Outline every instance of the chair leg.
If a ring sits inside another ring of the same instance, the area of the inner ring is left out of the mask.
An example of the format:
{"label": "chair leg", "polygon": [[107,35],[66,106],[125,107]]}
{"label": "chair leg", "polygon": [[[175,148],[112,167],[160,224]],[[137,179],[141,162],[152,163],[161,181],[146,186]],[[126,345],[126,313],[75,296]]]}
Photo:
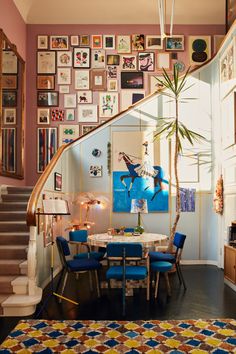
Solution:
{"label": "chair leg", "polygon": [[92,275],[90,270],[89,272],[89,281],[90,287],[90,291],[93,291],[92,279]]}
{"label": "chair leg", "polygon": [[[66,272],[65,275],[63,282],[62,288],[61,295],[63,295],[64,291],[68,276],[68,272]],[[63,299],[59,298],[59,302],[63,301],[61,300]]]}
{"label": "chair leg", "polygon": [[150,299],[150,272],[148,272],[147,281],[147,301],[151,300]]}
{"label": "chair leg", "polygon": [[58,292],[60,285],[64,275],[65,271],[65,269],[63,268],[60,274],[60,276],[55,290],[56,294]]}
{"label": "chair leg", "polygon": [[126,291],[126,282],[125,279],[122,283],[122,315],[125,316],[125,299],[126,293],[125,295]]}
{"label": "chair leg", "polygon": [[177,262],[175,265],[178,277],[180,285],[182,284],[182,281],[179,269]]}
{"label": "chair leg", "polygon": [[100,299],[100,289],[99,285],[98,274],[97,270],[95,270],[95,278],[97,290],[97,294]]}
{"label": "chair leg", "polygon": [[166,282],[167,290],[168,295],[171,296],[171,289],[169,281],[168,271],[164,273],[165,278]]}
{"label": "chair leg", "polygon": [[187,289],[185,281],[182,273],[181,268],[179,264],[180,263],[176,263],[176,267],[178,270],[180,275],[181,281],[183,284],[185,291]]}
{"label": "chair leg", "polygon": [[156,272],[156,277],[155,292],[155,300],[157,297],[158,288],[159,280],[159,272]]}

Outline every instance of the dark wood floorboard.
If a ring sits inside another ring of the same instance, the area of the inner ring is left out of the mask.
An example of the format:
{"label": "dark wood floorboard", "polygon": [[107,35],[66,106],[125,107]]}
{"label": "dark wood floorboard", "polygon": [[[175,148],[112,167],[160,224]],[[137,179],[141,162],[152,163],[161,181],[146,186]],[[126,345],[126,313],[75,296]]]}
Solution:
{"label": "dark wood floorboard", "polygon": [[[172,296],[168,297],[166,293],[164,277],[160,279],[160,286],[157,301],[154,300],[154,292],[152,292],[150,302],[146,301],[146,289],[135,289],[133,297],[126,297],[126,316],[122,317],[121,289],[101,289],[101,298],[97,299],[95,291],[90,292],[87,273],[82,274],[78,280],[71,274],[68,279],[66,290],[64,295],[74,300],[79,302],[79,306],[77,306],[65,301],[59,304],[55,297],[51,296],[45,308],[39,316],[43,319],[72,319],[119,320],[141,320],[156,319],[160,320],[177,319],[185,319],[236,318],[236,292],[224,284],[223,275],[223,271],[214,266],[199,266],[181,266],[187,286],[186,292],[179,284],[178,278],[176,274],[171,274],[170,279],[172,291]],[[0,320],[0,343],[15,326],[20,319],[16,317],[2,318]],[[37,308],[36,313],[29,318],[36,318],[36,314],[40,309],[41,303]],[[49,286],[44,292],[44,299],[49,291],[49,290]],[[100,275],[103,279],[104,274]]]}

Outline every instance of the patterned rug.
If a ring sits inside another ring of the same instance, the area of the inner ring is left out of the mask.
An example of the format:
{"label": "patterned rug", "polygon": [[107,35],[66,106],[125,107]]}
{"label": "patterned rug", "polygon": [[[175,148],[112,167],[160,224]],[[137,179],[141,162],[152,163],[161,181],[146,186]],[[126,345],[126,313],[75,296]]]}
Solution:
{"label": "patterned rug", "polygon": [[229,353],[236,353],[236,320],[230,319],[221,319],[219,320],[187,320],[179,321],[175,320],[163,321],[154,320],[146,321],[91,321],[93,320],[82,321],[66,320],[68,321],[26,320],[22,320],[4,341],[0,347],[0,353],[17,353],[21,354],[36,353],[48,354],[53,353],[62,353],[66,354],[79,353],[91,354],[96,353],[116,354],[123,353],[131,354],[146,353],[152,354],[167,353],[177,354],[184,353],[191,353],[195,354],[212,353],[218,354]]}

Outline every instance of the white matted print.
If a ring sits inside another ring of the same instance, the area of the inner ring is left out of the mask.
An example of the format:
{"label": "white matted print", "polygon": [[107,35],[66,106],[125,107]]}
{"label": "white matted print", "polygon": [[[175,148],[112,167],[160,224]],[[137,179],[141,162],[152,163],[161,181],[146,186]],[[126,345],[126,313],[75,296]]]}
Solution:
{"label": "white matted print", "polygon": [[44,108],[38,108],[37,111],[37,124],[50,124],[50,109]]}
{"label": "white matted print", "polygon": [[121,90],[121,111],[125,110],[126,109],[135,103],[144,98],[145,94],[145,90]]}
{"label": "white matted print", "polygon": [[155,49],[163,49],[163,41],[159,35],[146,35],[145,38],[145,47],[146,51],[148,49],[154,50]]}
{"label": "white matted print", "polygon": [[107,90],[110,91],[118,91],[118,80],[114,79],[108,79],[107,84]]}
{"label": "white matted print", "polygon": [[76,94],[65,94],[64,97],[64,107],[67,108],[76,108]]}
{"label": "white matted print", "polygon": [[63,86],[59,86],[59,93],[63,93],[64,94],[69,93],[69,90],[70,86],[68,85],[61,85]]}
{"label": "white matted print", "polygon": [[99,117],[111,117],[117,114],[118,112],[119,107],[118,100],[118,93],[106,92],[101,92],[99,95]]}
{"label": "white matted print", "polygon": [[[2,73],[5,74],[17,74],[17,57],[13,51],[2,51]],[[41,53],[45,53],[43,52],[38,52]]]}
{"label": "white matted print", "polygon": [[105,68],[105,50],[103,49],[98,50],[98,49],[96,50],[92,50],[92,68]]}
{"label": "white matted print", "polygon": [[57,66],[62,67],[71,67],[72,65],[72,52],[68,51],[62,51],[57,53]]}
{"label": "white matted print", "polygon": [[64,85],[62,84],[69,85],[71,84],[71,69],[69,68],[58,68],[57,71],[57,81],[58,85]]}
{"label": "white matted print", "polygon": [[79,126],[78,124],[74,125],[69,124],[67,125],[60,125],[59,128],[59,146],[72,142],[74,140],[79,137]]}
{"label": "white matted print", "polygon": [[16,108],[5,108],[3,112],[4,123],[5,125],[12,124],[16,124]]}
{"label": "white matted print", "polygon": [[102,177],[102,165],[91,165],[89,169],[89,176],[92,177]]}
{"label": "white matted print", "polygon": [[78,105],[78,121],[81,122],[85,123],[88,122],[88,123],[92,122],[96,122],[98,121],[97,110],[97,105],[93,105],[87,104],[89,105]]}
{"label": "white matted print", "polygon": [[70,42],[71,46],[79,46],[79,36],[77,35],[72,35],[70,38]]}
{"label": "white matted print", "polygon": [[68,36],[53,35],[51,36],[50,37],[50,50],[67,50],[69,46],[68,40]]}
{"label": "white matted print", "polygon": [[37,38],[37,49],[48,49],[48,36],[46,35],[38,35]]}
{"label": "white matted print", "polygon": [[73,64],[74,68],[90,68],[90,48],[88,48],[74,47],[73,54]]}
{"label": "white matted print", "polygon": [[74,121],[75,119],[75,113],[74,109],[66,109],[66,120],[69,121]]}
{"label": "white matted print", "polygon": [[80,104],[87,104],[92,103],[92,91],[78,91],[77,94],[77,103]]}
{"label": "white matted print", "polygon": [[120,61],[121,70],[137,70],[137,56],[132,54],[128,55],[122,55],[121,54]]}
{"label": "white matted print", "polygon": [[171,69],[170,68],[170,53],[158,53],[157,56],[157,69],[163,69],[163,68],[167,70]]}
{"label": "white matted print", "polygon": [[75,89],[78,90],[89,90],[90,78],[89,70],[76,70],[75,73]]}
{"label": "white matted print", "polygon": [[131,39],[130,35],[118,35],[117,38],[117,53],[131,53]]}

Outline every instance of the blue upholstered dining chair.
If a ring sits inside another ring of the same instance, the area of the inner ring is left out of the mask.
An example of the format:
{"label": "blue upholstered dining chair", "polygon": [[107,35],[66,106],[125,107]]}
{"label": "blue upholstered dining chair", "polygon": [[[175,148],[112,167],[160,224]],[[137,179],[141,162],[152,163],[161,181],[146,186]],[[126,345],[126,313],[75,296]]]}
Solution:
{"label": "blue upholstered dining chair", "polygon": [[183,284],[185,290],[187,289],[181,269],[180,264],[180,260],[186,237],[186,235],[176,232],[174,238],[173,245],[174,245],[176,249],[174,254],[162,252],[150,251],[149,254],[150,259],[150,263],[158,261],[162,261],[172,263],[170,264],[175,264],[180,284]]}
{"label": "blue upholstered dining chair", "polygon": [[[106,279],[110,282],[111,278],[122,282],[122,295],[123,315],[125,315],[125,300],[126,284],[126,280],[142,280],[147,278],[147,300],[149,300],[149,268],[148,257],[147,260],[147,266],[135,265],[127,264],[128,262],[135,261],[140,261],[143,257],[142,244],[138,243],[109,243],[107,246],[108,269],[106,273]],[[111,261],[118,261],[121,263],[118,265],[111,265]]]}
{"label": "blue upholstered dining chair", "polygon": [[[89,258],[73,259],[69,259],[70,253],[70,249],[68,243],[68,242],[64,237],[60,236],[59,235],[56,239],[57,246],[61,262],[63,267],[59,281],[57,287],[57,291],[59,288],[62,280],[63,278],[63,283],[61,293],[62,296],[65,288],[65,286],[67,281],[68,273],[73,273],[78,274],[78,273],[87,271],[89,272],[94,271],[95,275],[97,291],[98,297],[100,297],[100,292],[98,280],[98,275],[97,271],[101,268],[101,264],[95,259]],[[90,284],[91,286],[91,281]]]}
{"label": "blue upholstered dining chair", "polygon": [[[104,255],[106,250],[104,249],[100,251],[90,251],[90,248],[87,242],[88,233],[87,230],[77,230],[73,231],[70,231],[69,233],[69,237],[70,243],[72,243],[76,244],[77,248],[77,253],[78,254],[74,255],[74,259],[79,259],[90,258],[95,259],[99,261],[103,259]],[[87,252],[79,252],[80,249],[82,245],[86,246],[87,248]]]}

